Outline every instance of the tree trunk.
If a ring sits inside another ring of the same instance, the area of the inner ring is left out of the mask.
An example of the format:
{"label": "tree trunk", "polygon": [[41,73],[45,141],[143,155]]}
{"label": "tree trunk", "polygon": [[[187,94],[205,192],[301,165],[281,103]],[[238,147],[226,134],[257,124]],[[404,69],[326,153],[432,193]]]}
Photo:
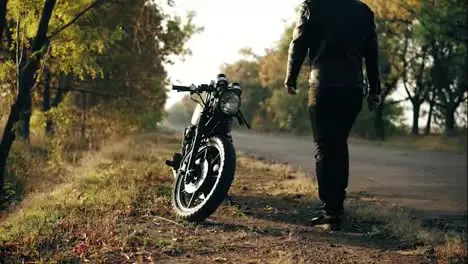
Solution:
{"label": "tree trunk", "polygon": [[[50,91],[51,75],[50,71],[46,68],[45,69],[45,80],[43,96],[43,112],[46,113],[51,109]],[[50,117],[46,116],[46,121],[45,131],[46,135],[52,135],[52,120],[50,120]]]}
{"label": "tree trunk", "polygon": [[81,134],[81,138],[83,141],[83,143],[86,139],[86,132],[87,114],[87,103],[86,99],[87,99],[86,93],[82,92],[81,96],[82,104],[82,115]]}
{"label": "tree trunk", "polygon": [[57,92],[56,92],[54,100],[52,102],[51,107],[56,107],[62,102],[63,98],[64,90],[64,85],[63,78],[64,77],[60,76],[58,78],[58,83]]}
{"label": "tree trunk", "polygon": [[449,108],[451,109],[447,109],[443,112],[445,112],[445,133],[447,136],[451,136],[455,135],[455,123],[456,125],[455,118],[455,112],[456,108]]}
{"label": "tree trunk", "polygon": [[419,135],[419,125],[420,107],[420,103],[413,103],[413,114],[412,131],[412,135],[416,136]]}
{"label": "tree trunk", "polygon": [[[20,104],[21,106],[19,117],[21,122],[19,122],[19,128],[18,133],[22,139],[27,140],[29,139],[29,127],[30,113],[28,117],[28,113],[31,109],[32,102],[30,96],[26,96]],[[26,54],[28,53],[27,48],[19,44],[17,44],[16,56],[17,62],[16,68],[17,84],[18,94],[22,88],[21,88],[24,76],[23,75],[24,71],[21,69],[26,69],[26,66],[30,63]],[[17,31],[19,32],[20,27],[18,22]],[[30,93],[28,90],[24,92]]]}
{"label": "tree trunk", "polygon": [[438,94],[434,91],[433,90],[432,96],[430,101],[430,105],[429,108],[427,121],[424,133],[425,135],[429,135],[431,132],[431,126],[433,113],[435,102],[436,94]]}
{"label": "tree trunk", "polygon": [[31,88],[33,87],[35,80],[35,75],[37,71],[41,57],[40,51],[47,41],[46,35],[48,31],[49,23],[54,8],[57,0],[46,0],[44,6],[37,31],[30,54],[37,54],[30,58],[28,63],[24,70],[21,71],[18,80],[18,94],[14,103],[11,108],[7,123],[5,127],[1,143],[0,144],[0,196],[3,195],[3,189],[5,178],[6,165],[10,150],[15,138],[14,126],[20,119],[20,114],[30,99],[31,95]]}
{"label": "tree trunk", "polygon": [[384,113],[384,109],[385,105],[382,103],[375,111],[375,122],[374,122],[376,137],[379,140],[385,140],[385,132]]}
{"label": "tree trunk", "polygon": [[71,87],[72,78],[69,76],[63,75],[59,77],[58,84],[59,82],[57,90],[56,95],[51,105],[51,107],[57,107],[63,100],[66,93],[70,91]]}
{"label": "tree trunk", "polygon": [[20,124],[21,124],[19,132],[22,139],[29,141],[30,133],[30,121],[32,113],[32,99],[30,95],[25,100],[24,105],[23,103],[23,108],[20,115]]}
{"label": "tree trunk", "polygon": [[2,37],[3,35],[6,23],[7,5],[8,0],[0,0],[0,46],[2,42]]}
{"label": "tree trunk", "polygon": [[2,140],[0,143],[0,198],[3,194],[3,189],[5,181],[5,176],[6,164],[11,147],[15,139],[14,126],[19,119],[20,112],[22,107],[21,104],[22,98],[18,95],[17,99],[11,107],[9,117],[3,132]]}

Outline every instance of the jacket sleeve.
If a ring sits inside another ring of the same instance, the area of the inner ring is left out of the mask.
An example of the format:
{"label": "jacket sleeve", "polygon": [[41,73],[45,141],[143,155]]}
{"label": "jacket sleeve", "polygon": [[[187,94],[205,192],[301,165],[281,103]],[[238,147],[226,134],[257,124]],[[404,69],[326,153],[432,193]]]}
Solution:
{"label": "jacket sleeve", "polygon": [[310,11],[305,3],[303,3],[300,8],[298,12],[295,27],[293,33],[293,38],[290,44],[289,49],[286,78],[285,83],[286,85],[295,87],[297,79],[306,56],[308,51],[307,38],[308,32],[308,23],[310,15]]}
{"label": "jacket sleeve", "polygon": [[366,41],[364,52],[364,56],[366,68],[367,76],[369,83],[369,93],[374,95],[376,94],[380,94],[381,92],[380,74],[379,67],[379,57],[378,38],[377,33],[374,13],[371,11],[370,21],[371,25],[370,33]]}

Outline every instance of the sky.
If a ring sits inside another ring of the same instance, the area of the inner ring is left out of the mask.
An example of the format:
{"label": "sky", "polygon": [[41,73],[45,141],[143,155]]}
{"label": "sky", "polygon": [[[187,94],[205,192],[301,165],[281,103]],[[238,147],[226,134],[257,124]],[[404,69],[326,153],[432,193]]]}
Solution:
{"label": "sky", "polygon": [[[176,60],[174,65],[167,66],[168,74],[172,84],[185,85],[207,83],[215,78],[219,72],[222,64],[234,62],[241,58],[239,52],[241,48],[248,47],[261,56],[265,49],[273,46],[275,42],[279,40],[287,24],[294,20],[296,8],[303,0],[222,0],[177,0],[172,11],[178,15],[183,16],[189,11],[196,11],[194,22],[196,25],[204,27],[204,31],[195,35],[186,45],[192,50],[192,55],[186,57],[184,61]],[[168,108],[184,96],[183,93],[170,92],[165,108]]]}

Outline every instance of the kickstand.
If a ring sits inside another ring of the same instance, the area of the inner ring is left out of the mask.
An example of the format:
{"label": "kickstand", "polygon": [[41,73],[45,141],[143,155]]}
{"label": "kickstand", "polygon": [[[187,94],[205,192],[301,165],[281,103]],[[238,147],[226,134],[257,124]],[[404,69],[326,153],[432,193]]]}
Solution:
{"label": "kickstand", "polygon": [[236,206],[236,204],[233,199],[232,196],[231,196],[227,194],[226,196],[226,200],[227,200],[230,206]]}

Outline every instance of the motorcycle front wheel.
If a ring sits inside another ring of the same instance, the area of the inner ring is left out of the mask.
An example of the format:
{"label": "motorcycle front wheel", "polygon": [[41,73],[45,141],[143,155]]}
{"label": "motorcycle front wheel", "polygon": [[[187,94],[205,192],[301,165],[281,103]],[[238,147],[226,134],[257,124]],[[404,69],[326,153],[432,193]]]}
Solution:
{"label": "motorcycle front wheel", "polygon": [[[236,163],[236,156],[234,148],[231,142],[227,138],[216,136],[211,136],[207,143],[201,146],[199,150],[195,155],[194,167],[189,168],[189,173],[185,173],[183,169],[177,172],[173,188],[172,203],[175,213],[178,218],[186,221],[197,222],[203,221],[213,213],[214,213],[226,197],[234,178]],[[182,164],[186,163],[187,156],[182,160]]]}

